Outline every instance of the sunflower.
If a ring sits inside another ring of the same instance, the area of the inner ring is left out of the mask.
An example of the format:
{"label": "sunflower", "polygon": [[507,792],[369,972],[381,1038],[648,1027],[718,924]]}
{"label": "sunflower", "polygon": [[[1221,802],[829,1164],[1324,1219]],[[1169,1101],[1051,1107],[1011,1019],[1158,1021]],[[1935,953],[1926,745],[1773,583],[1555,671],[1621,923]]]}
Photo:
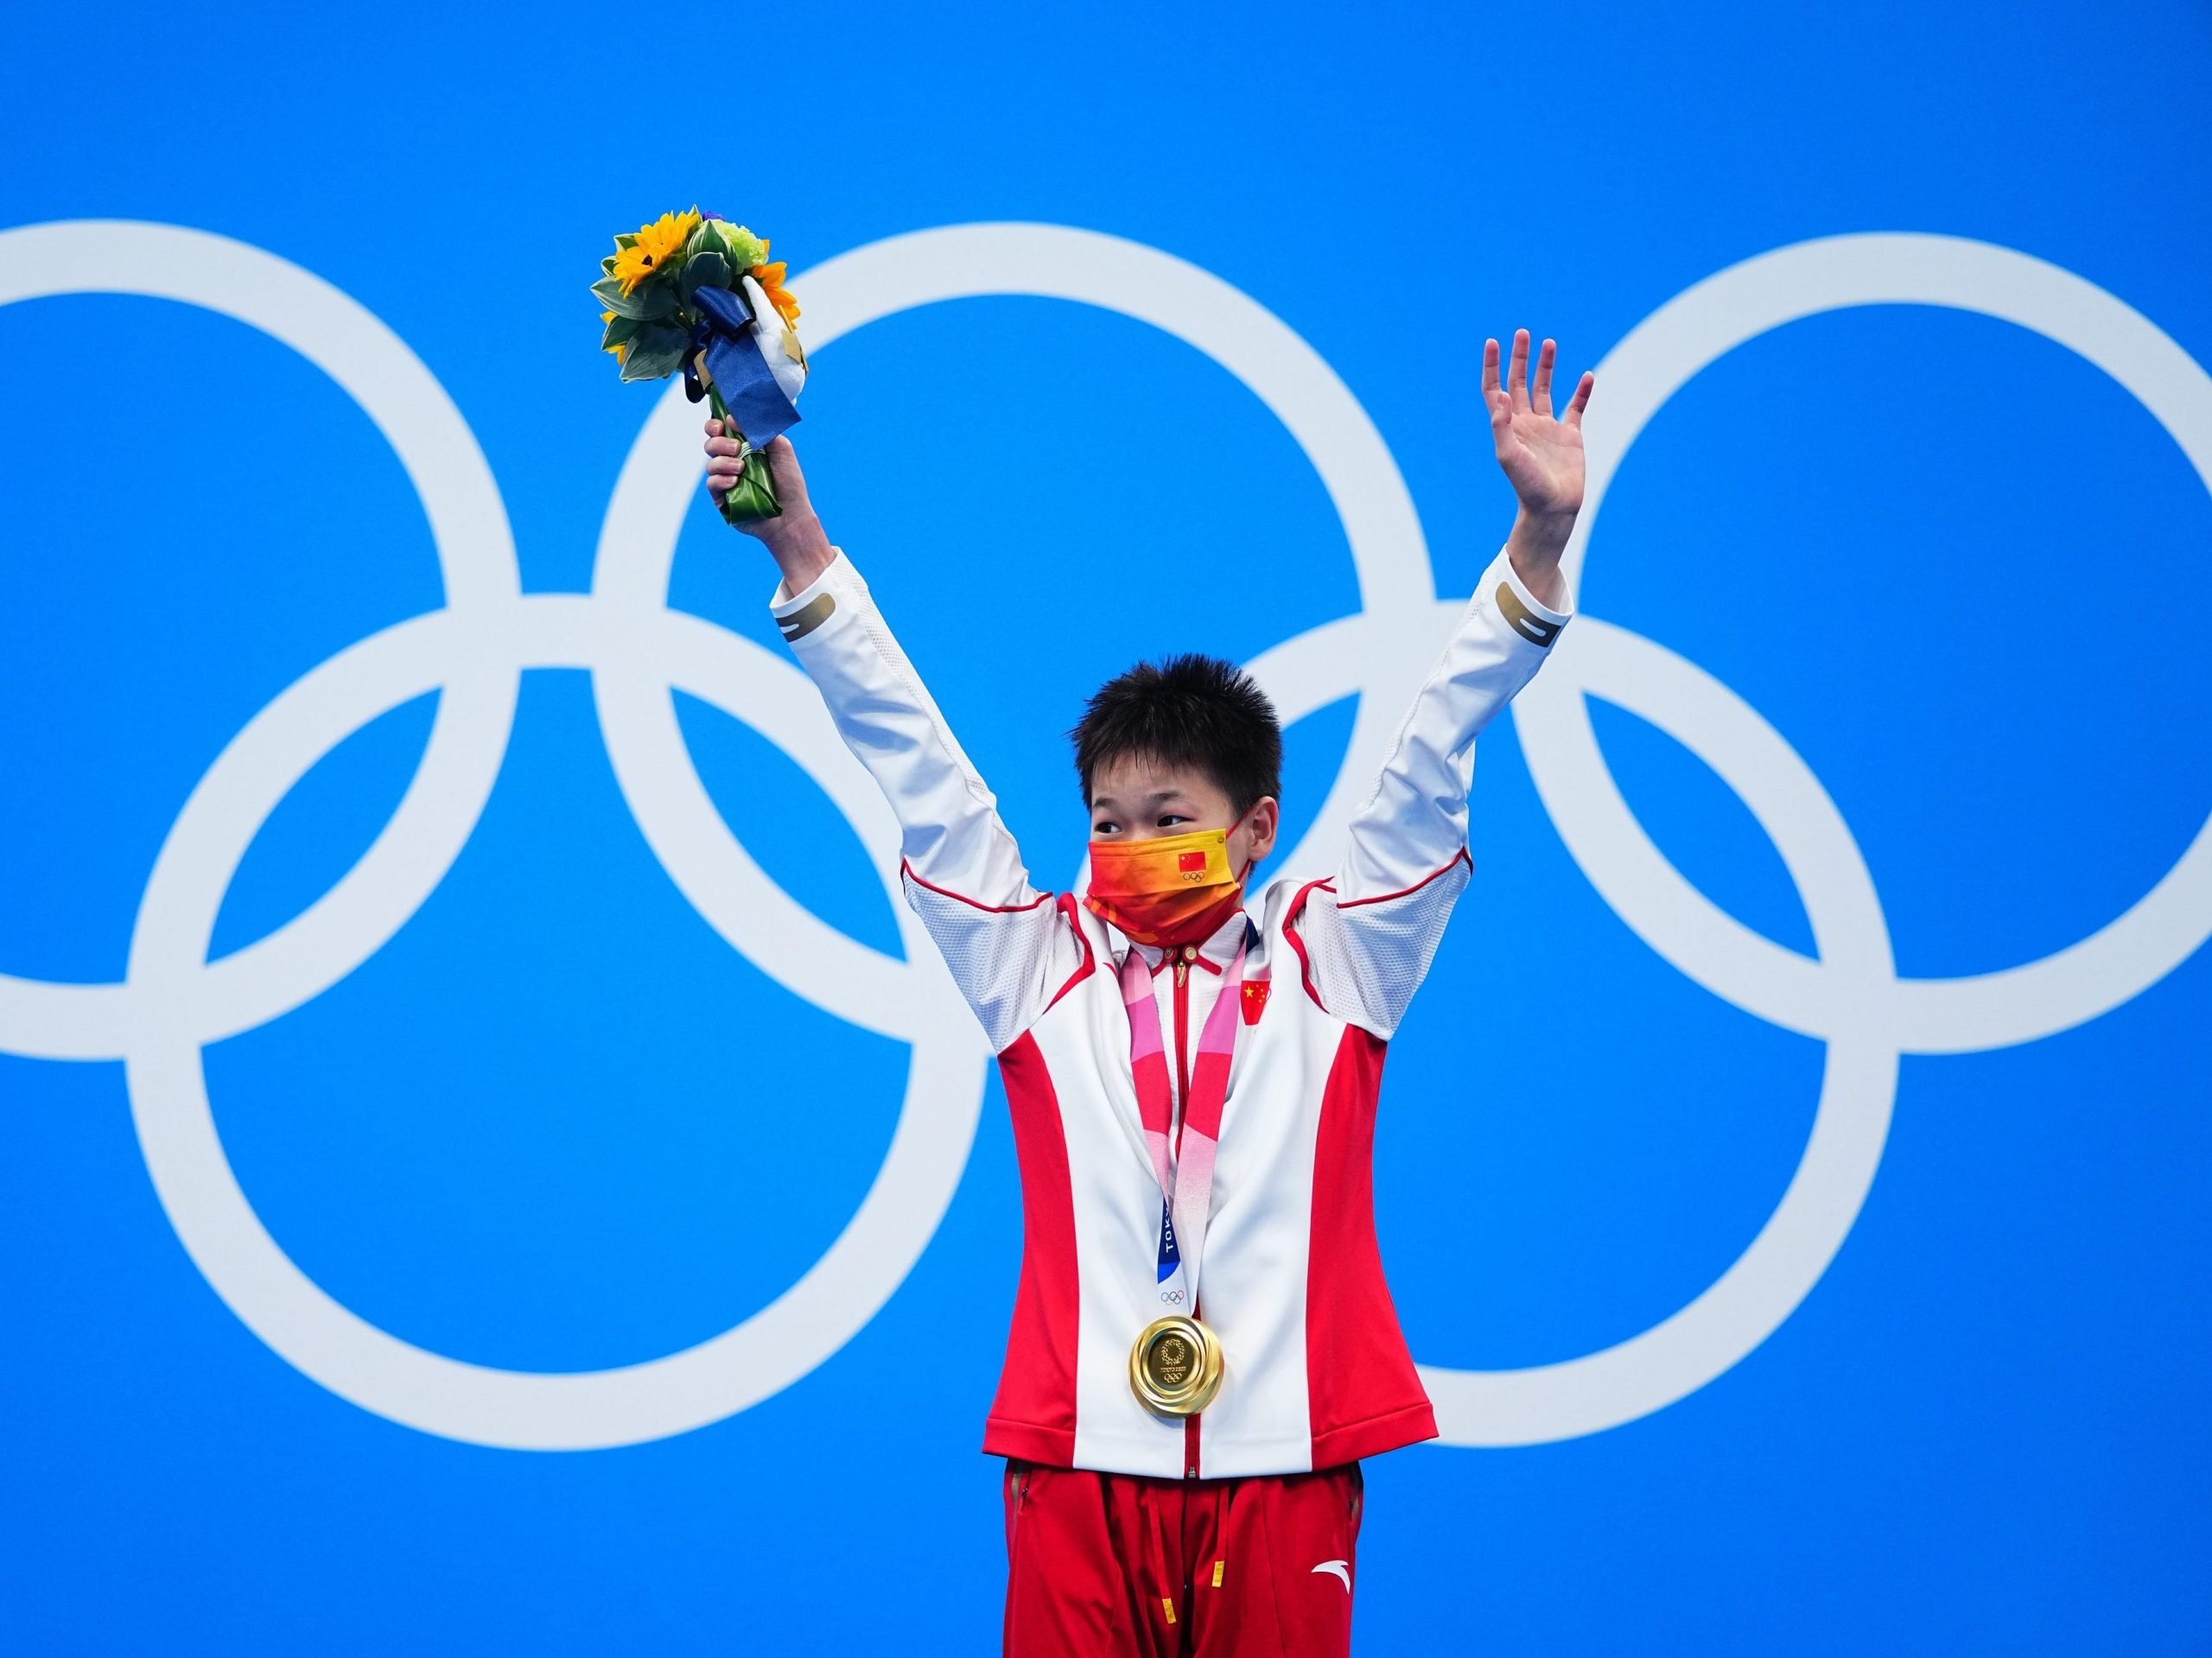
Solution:
{"label": "sunflower", "polygon": [[692,232],[702,223],[701,216],[696,208],[683,214],[665,213],[657,221],[641,226],[631,245],[619,250],[612,274],[620,280],[625,297],[674,256],[680,254]]}
{"label": "sunflower", "polygon": [[640,227],[637,234],[637,246],[642,249],[658,264],[681,250],[691,234],[702,221],[696,207],[684,213],[664,213],[658,221]]}
{"label": "sunflower", "polygon": [[792,295],[783,285],[786,272],[785,262],[753,264],[748,272],[760,285],[770,302],[788,326],[795,322],[802,313]]}
{"label": "sunflower", "polygon": [[611,273],[621,283],[621,293],[626,298],[638,285],[652,275],[656,261],[641,248],[633,245],[618,251]]}

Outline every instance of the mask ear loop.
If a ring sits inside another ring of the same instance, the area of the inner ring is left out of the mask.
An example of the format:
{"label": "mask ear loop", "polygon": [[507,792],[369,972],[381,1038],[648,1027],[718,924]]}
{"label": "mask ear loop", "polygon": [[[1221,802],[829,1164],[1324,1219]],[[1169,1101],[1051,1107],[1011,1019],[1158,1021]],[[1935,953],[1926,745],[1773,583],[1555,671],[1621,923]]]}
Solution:
{"label": "mask ear loop", "polygon": [[[1240,890],[1243,887],[1252,870],[1256,867],[1257,856],[1249,858],[1243,869],[1236,874],[1236,882]],[[1243,827],[1246,820],[1257,807],[1258,802],[1255,802],[1245,812],[1239,815],[1225,834],[1224,840]]]}

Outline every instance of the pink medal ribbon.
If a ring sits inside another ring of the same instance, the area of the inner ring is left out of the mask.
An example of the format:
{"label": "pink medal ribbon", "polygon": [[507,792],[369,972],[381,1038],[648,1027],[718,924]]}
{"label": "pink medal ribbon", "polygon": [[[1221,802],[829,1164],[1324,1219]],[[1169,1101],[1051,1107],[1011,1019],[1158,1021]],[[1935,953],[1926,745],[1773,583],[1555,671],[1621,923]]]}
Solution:
{"label": "pink medal ribbon", "polygon": [[1173,1096],[1151,969],[1134,943],[1123,958],[1119,976],[1130,1027],[1132,1066],[1142,1128],[1164,1204],[1157,1266],[1162,1305],[1195,1317],[1198,1276],[1209,1213],[1217,1148],[1240,1013],[1246,956],[1251,936],[1248,923],[1200,1034],[1184,1107],[1179,1154],[1171,1144]]}

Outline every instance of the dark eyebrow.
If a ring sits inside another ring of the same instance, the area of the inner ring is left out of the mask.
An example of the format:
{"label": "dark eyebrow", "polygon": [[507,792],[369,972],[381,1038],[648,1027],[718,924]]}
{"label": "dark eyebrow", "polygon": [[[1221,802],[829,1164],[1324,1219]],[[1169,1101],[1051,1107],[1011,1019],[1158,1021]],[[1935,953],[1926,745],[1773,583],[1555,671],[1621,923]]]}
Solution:
{"label": "dark eyebrow", "polygon": [[[1188,797],[1179,788],[1155,792],[1142,798],[1145,805],[1155,808],[1165,803],[1172,801],[1188,802]],[[1097,796],[1091,802],[1091,810],[1118,809],[1120,803],[1113,797]]]}

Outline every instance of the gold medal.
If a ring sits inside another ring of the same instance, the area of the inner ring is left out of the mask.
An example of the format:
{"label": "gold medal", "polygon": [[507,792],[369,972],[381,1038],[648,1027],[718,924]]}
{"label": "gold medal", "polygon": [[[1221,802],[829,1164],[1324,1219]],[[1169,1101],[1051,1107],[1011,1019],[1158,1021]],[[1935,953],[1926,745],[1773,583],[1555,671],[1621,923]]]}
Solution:
{"label": "gold medal", "polygon": [[1129,1360],[1129,1381],[1134,1392],[1148,1410],[1163,1416],[1185,1417],[1202,1412],[1218,1393],[1224,1372],[1224,1355],[1219,1339],[1209,1327],[1195,1318],[1178,1314],[1161,1318],[1146,1328],[1134,1344]]}

